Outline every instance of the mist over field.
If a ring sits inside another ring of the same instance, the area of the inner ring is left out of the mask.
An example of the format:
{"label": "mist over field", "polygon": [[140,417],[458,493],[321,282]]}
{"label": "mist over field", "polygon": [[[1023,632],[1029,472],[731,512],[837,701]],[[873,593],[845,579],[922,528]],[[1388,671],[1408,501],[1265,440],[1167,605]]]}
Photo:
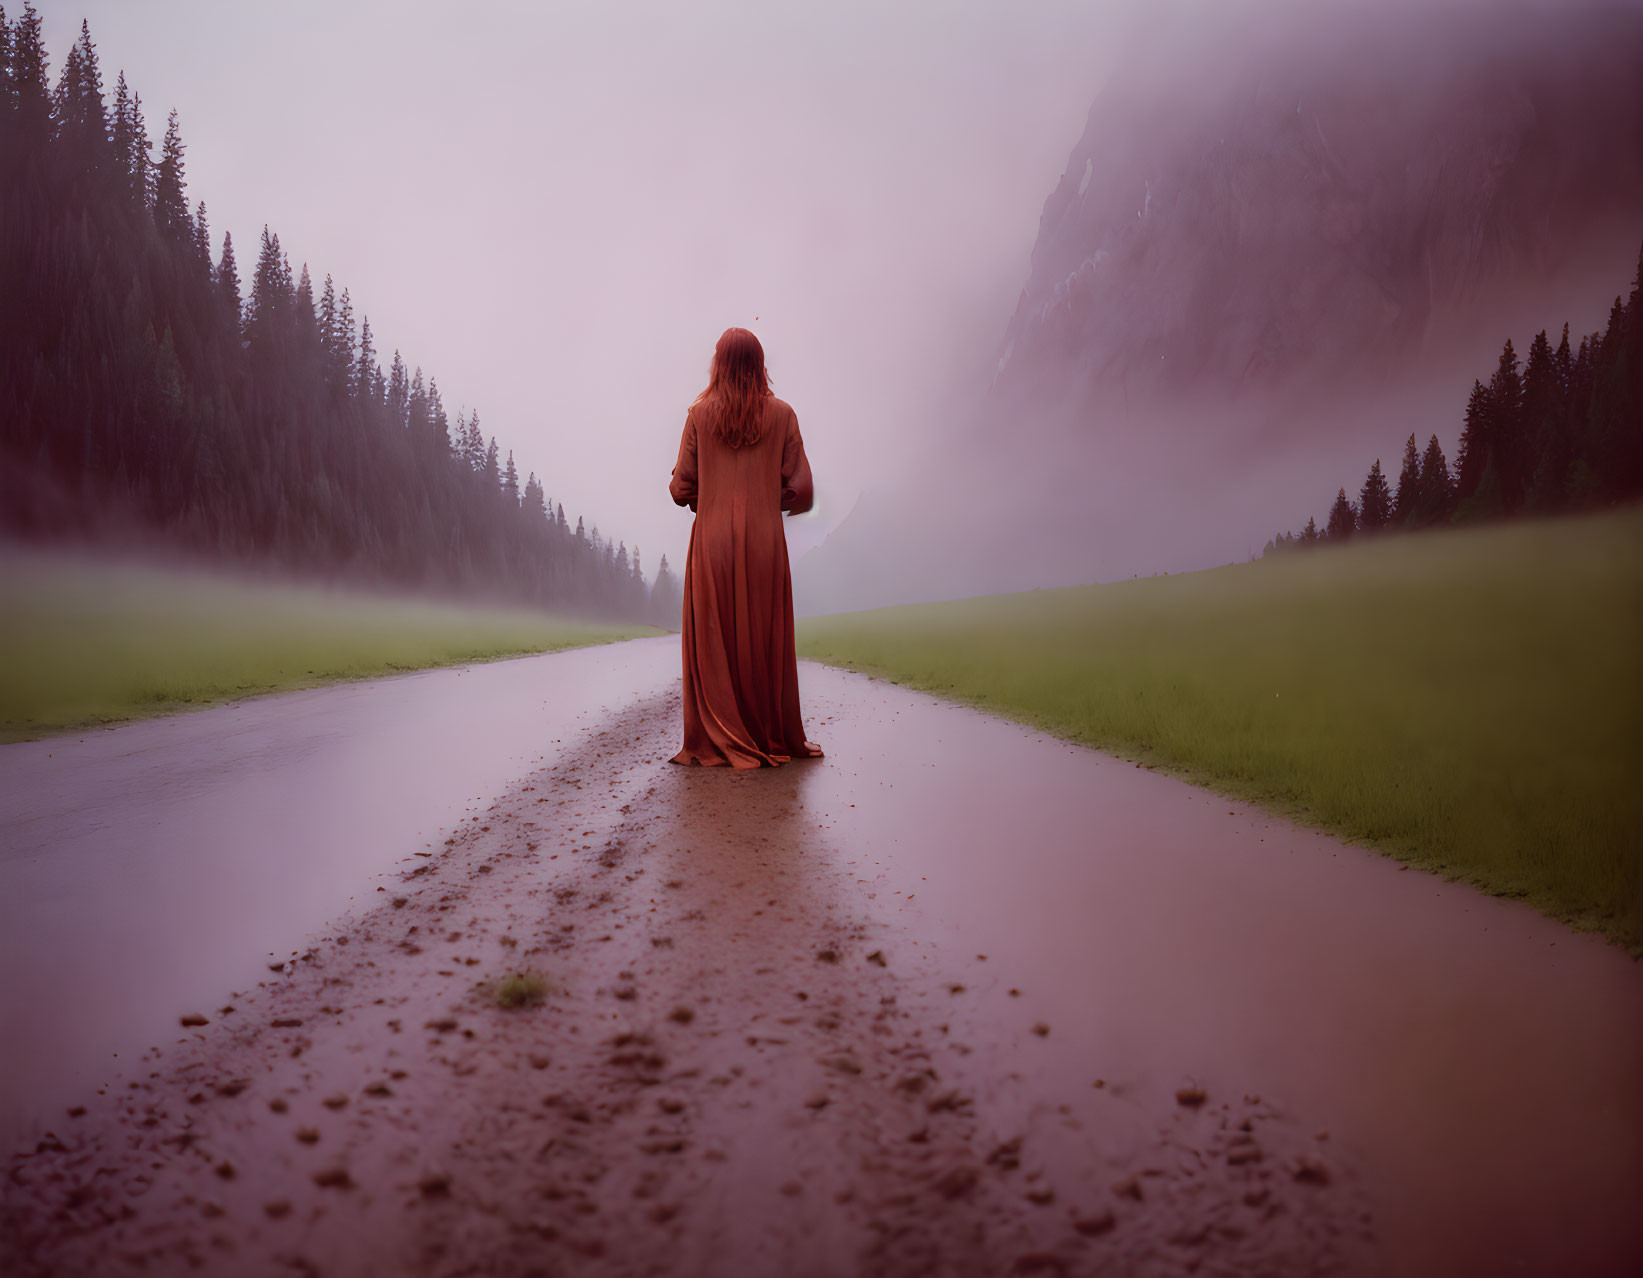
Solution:
{"label": "mist over field", "polygon": [[912,472],[885,479],[799,572],[801,605],[812,612],[1203,568],[1256,555],[1270,536],[1324,517],[1338,485],[1353,499],[1372,460],[1394,481],[1407,435],[1423,446],[1434,433],[1453,462],[1472,380],[1488,381],[1505,338],[1525,352],[1534,333],[1569,323],[1571,344],[1602,329],[1617,296],[1632,292],[1643,230],[1643,11],[1636,4],[1448,4],[1432,5],[1239,5],[1188,10],[1134,24],[1044,205],[1023,288],[977,390]]}
{"label": "mist over field", "polygon": [[[108,386],[104,404],[74,402],[75,361],[43,338],[39,358],[66,364],[56,384],[20,355],[15,393],[35,401],[13,452],[25,534],[132,529],[311,571],[341,565],[424,589],[465,583],[654,620],[672,609],[655,578],[663,554],[678,577],[690,520],[664,496],[681,425],[720,330],[745,324],[764,340],[775,390],[796,407],[818,482],[815,511],[786,522],[800,613],[1194,569],[1246,558],[1357,486],[1373,459],[1393,475],[1406,437],[1435,438],[1455,463],[1469,385],[1488,376],[1504,339],[1594,335],[1634,276],[1643,216],[1643,8],[1636,0],[1112,4],[703,6],[288,4],[277,22],[193,1],[48,0],[39,10],[54,85],[84,17],[98,51],[105,108],[120,72],[143,97],[157,162],[162,119],[175,105],[187,180],[177,235],[198,236],[213,282],[232,232],[251,337],[259,236],[287,293],[316,306],[343,383],[441,454],[325,475],[289,466],[284,494],[258,493],[256,476],[277,468],[287,418],[309,422],[329,409],[264,387],[251,397],[208,381],[234,355],[230,338],[175,334],[197,424],[123,421],[143,387]],[[268,456],[212,462],[157,496],[125,492],[132,459],[75,450],[49,422],[78,413],[189,451],[232,396]],[[100,324],[137,326],[123,279],[112,281]],[[331,278],[352,300],[346,336],[318,295]],[[141,360],[171,322],[160,292]],[[210,492],[224,469],[243,472],[241,493]],[[526,519],[488,507],[495,487]],[[446,483],[446,435],[461,479]]]}

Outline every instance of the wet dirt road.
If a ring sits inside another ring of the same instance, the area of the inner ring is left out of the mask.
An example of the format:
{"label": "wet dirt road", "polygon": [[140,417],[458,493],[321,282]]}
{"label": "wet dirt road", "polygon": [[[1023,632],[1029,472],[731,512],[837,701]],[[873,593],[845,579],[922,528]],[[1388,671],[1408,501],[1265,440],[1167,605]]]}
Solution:
{"label": "wet dirt road", "polygon": [[[805,665],[806,723],[829,757],[759,774],[674,768],[677,699],[665,686],[582,720],[554,755],[315,935],[289,972],[201,1003],[204,1025],[172,1028],[158,1048],[11,1160],[1,1202],[6,1272],[457,1273],[722,1274],[1633,1273],[1643,1249],[1631,1209],[1643,1188],[1643,980],[1635,963],[1601,942],[1147,771],[861,677]],[[541,1005],[506,1011],[485,996],[485,982],[524,967],[548,976]]]}
{"label": "wet dirt road", "polygon": [[268,967],[418,851],[437,846],[450,826],[555,756],[574,727],[664,688],[675,672],[676,650],[665,642],[595,648],[310,690],[35,742],[0,746],[0,973],[0,1061],[0,1144],[8,1145],[83,1091],[105,1085],[118,1062],[154,1044],[156,1028],[174,1024],[179,1011],[261,978]]}

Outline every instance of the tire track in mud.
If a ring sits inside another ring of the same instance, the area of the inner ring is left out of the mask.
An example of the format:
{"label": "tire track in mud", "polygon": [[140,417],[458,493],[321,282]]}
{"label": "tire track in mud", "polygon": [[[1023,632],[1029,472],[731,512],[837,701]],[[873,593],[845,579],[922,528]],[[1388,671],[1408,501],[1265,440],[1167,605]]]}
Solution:
{"label": "tire track in mud", "polygon": [[[679,703],[674,692],[611,714],[547,767],[455,830],[374,907],[343,919],[270,981],[233,999],[177,1044],[151,1053],[136,1076],[12,1160],[0,1204],[0,1265],[9,1273],[536,1275],[1292,1274],[1369,1271],[1373,1246],[1351,1171],[1269,1103],[1185,1094],[1169,1113],[1147,1114],[1113,1086],[1065,1097],[1037,1094],[999,1027],[961,998],[966,968],[878,908],[803,789],[808,762],[756,773],[670,766]],[[542,973],[550,990],[538,1005],[505,1010],[487,990],[520,968]],[[850,705],[818,702],[811,717],[847,722]]]}

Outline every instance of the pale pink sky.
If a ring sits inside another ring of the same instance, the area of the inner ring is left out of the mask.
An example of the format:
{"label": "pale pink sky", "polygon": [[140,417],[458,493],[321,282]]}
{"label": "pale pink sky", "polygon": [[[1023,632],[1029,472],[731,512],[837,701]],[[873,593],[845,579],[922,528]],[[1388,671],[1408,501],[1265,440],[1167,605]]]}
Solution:
{"label": "pale pink sky", "polygon": [[1063,0],[1018,3],[389,3],[384,0],[295,0],[256,6],[210,0],[47,0],[41,6],[54,78],[82,17],[90,19],[110,100],[119,70],[139,92],[156,142],[172,106],[180,112],[191,200],[206,200],[216,249],[231,230],[245,278],[265,220],[318,284],[329,271],[370,317],[386,365],[395,349],[436,376],[449,410],[470,408],[567,511],[642,549],[647,573],[663,551],[680,567],[690,519],[665,492],[686,405],[703,383],[713,341],[730,324],[752,326],[765,343],[776,390],[797,408],[819,485],[816,513],[789,523],[795,553],[816,542],[957,397],[982,384],[1026,271],[1040,213],[1102,78],[1112,6]]}

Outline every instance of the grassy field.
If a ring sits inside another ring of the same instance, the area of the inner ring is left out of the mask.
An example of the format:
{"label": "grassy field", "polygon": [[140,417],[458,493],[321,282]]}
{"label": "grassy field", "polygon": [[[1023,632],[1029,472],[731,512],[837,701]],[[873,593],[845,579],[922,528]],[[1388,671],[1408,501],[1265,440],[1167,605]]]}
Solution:
{"label": "grassy field", "polygon": [[1643,951],[1643,509],[1596,516],[1390,539],[1187,574],[817,618],[800,624],[800,653],[985,708],[1236,796],[1502,896],[1520,897],[1578,928],[1600,930],[1637,953]]}
{"label": "grassy field", "polygon": [[122,565],[95,564],[56,555],[10,552],[0,557],[0,742],[28,739],[59,731],[174,712],[254,695],[424,668],[551,651],[663,632],[649,628],[568,621],[540,613],[375,596]]}

